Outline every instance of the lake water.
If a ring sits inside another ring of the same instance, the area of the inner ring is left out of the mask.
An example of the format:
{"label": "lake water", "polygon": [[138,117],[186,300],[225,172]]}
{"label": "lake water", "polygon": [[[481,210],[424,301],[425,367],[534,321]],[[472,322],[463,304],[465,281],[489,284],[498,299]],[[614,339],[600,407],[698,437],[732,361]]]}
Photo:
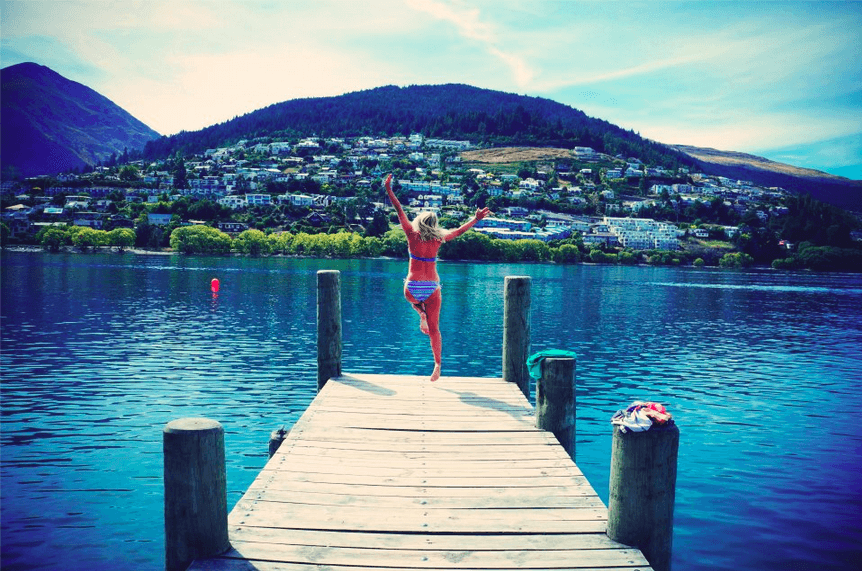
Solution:
{"label": "lake water", "polygon": [[[237,501],[266,461],[269,432],[297,420],[316,392],[316,270],[341,270],[345,372],[430,374],[432,362],[426,338],[418,332],[415,315],[400,294],[406,261],[219,258],[125,254],[57,254],[2,252],[2,363],[0,445],[3,568],[85,571],[111,569],[159,570],[163,569],[162,428],[172,419],[201,415],[221,421],[226,431],[229,508]],[[673,560],[675,571],[727,569],[850,569],[862,562],[862,417],[858,400],[862,386],[862,275],[673,268],[441,263],[439,267],[443,283],[444,376],[501,376],[502,288],[505,275],[532,275],[532,349],[566,348],[577,352],[577,453],[579,465],[607,504],[612,412],[640,398],[664,402],[681,430]],[[208,286],[214,276],[222,281],[216,297]]]}

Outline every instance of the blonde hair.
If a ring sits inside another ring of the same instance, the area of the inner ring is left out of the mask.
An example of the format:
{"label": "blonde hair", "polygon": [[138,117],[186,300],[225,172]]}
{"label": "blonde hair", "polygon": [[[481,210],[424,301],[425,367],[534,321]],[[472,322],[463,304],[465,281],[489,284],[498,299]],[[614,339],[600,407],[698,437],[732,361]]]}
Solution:
{"label": "blonde hair", "polygon": [[437,216],[432,211],[423,211],[412,221],[413,230],[418,233],[421,240],[428,241],[442,240],[445,234],[444,230],[438,226]]}

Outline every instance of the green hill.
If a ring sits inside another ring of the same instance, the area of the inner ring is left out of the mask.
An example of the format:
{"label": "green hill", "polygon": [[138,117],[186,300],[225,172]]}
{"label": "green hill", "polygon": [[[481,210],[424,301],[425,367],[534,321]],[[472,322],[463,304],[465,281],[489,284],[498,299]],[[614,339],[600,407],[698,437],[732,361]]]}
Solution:
{"label": "green hill", "polygon": [[163,158],[175,153],[190,154],[256,137],[330,137],[407,135],[418,132],[428,137],[462,140],[489,146],[539,146],[563,148],[586,146],[608,154],[639,158],[646,162],[672,167],[695,164],[692,159],[667,146],[643,139],[639,135],[602,120],[589,117],[577,109],[543,98],[523,96],[458,84],[438,85],[388,86],[332,97],[299,99],[279,103],[196,132],[184,132],[147,143],[144,152],[145,158]]}

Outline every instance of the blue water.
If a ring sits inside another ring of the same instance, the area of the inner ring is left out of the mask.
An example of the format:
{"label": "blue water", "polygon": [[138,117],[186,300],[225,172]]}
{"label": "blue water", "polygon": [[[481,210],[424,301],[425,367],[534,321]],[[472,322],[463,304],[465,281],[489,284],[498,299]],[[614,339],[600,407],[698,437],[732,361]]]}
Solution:
{"label": "blue water", "polygon": [[[225,258],[100,254],[82,255],[3,252],[0,313],[0,497],[3,570],[163,569],[161,428],[176,417],[205,416],[221,421],[226,431],[229,505],[237,501],[266,461],[269,432],[296,421],[316,391],[316,270],[341,269],[346,372],[430,374],[432,362],[426,338],[418,333],[415,314],[400,296],[406,262],[387,260],[320,260]],[[727,569],[850,569],[862,562],[862,423],[858,402],[862,380],[862,276],[711,269],[441,263],[443,286],[444,375],[493,376],[501,375],[502,293],[505,275],[532,275],[532,349],[563,348],[577,351],[577,456],[579,465],[607,503],[612,412],[636,399],[661,400],[681,426],[673,562],[676,571]],[[213,276],[222,282],[217,297],[208,288]]]}

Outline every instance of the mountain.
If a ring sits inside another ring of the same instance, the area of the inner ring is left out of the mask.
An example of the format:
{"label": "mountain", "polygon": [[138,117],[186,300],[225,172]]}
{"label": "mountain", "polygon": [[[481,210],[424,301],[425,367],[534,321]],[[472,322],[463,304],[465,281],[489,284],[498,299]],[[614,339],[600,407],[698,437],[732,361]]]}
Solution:
{"label": "mountain", "polygon": [[2,120],[2,166],[5,179],[10,172],[9,167],[15,167],[22,176],[49,175],[106,161],[113,154],[121,155],[125,150],[141,149],[147,141],[156,138],[160,135],[100,94],[81,84],[67,79],[48,68],[34,63],[22,63],[1,69],[2,89],[0,96],[0,116]]}
{"label": "mountain", "polygon": [[690,157],[703,172],[740,180],[747,180],[766,187],[781,187],[788,190],[811,194],[816,199],[844,208],[862,212],[862,181],[852,180],[815,170],[796,167],[772,161],[765,158],[738,152],[722,151],[714,149],[680,145],[671,145],[671,147]]}
{"label": "mountain", "polygon": [[299,99],[282,102],[195,132],[184,132],[150,142],[144,147],[145,158],[163,158],[177,152],[184,154],[202,153],[205,149],[229,145],[243,139],[274,137],[338,137],[407,135],[419,132],[427,137],[464,140],[489,146],[535,146],[568,148],[586,146],[613,155],[621,155],[671,167],[694,164],[692,159],[664,145],[650,141],[606,121],[589,117],[579,110],[548,99],[517,95],[460,84],[437,85],[387,86],[330,97]]}

